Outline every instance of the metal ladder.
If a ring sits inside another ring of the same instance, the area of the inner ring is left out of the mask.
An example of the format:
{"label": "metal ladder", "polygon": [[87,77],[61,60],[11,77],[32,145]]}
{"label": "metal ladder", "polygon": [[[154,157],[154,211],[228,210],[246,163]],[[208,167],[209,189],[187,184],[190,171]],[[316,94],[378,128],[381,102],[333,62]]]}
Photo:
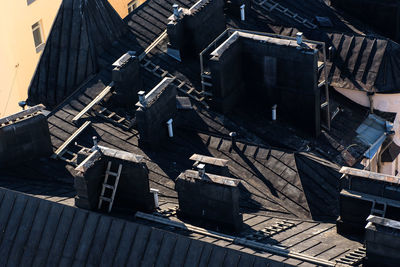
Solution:
{"label": "metal ladder", "polygon": [[[385,203],[378,203],[375,201],[373,201],[373,204],[371,210],[371,215],[377,215],[375,216],[385,217],[387,206],[387,204]],[[382,209],[378,208],[377,205],[382,205]]]}
{"label": "metal ladder", "polygon": [[318,25],[316,25],[310,21],[293,12],[287,8],[281,5],[273,0],[261,0],[260,2],[254,1],[257,4],[266,11],[271,12],[275,10],[285,15],[299,23],[303,24],[306,27],[310,29],[316,29]]}
{"label": "metal ladder", "polygon": [[322,73],[323,80],[322,81],[318,83],[318,87],[320,90],[325,89],[325,101],[321,103],[320,107],[322,111],[324,108],[326,111],[325,124],[323,123],[320,124],[325,127],[328,131],[330,131],[331,125],[330,102],[329,104],[329,80],[327,68],[326,49],[325,43],[323,43],[319,49],[319,55],[322,54],[322,61],[318,60],[317,64],[318,76]]}
{"label": "metal ladder", "polygon": [[119,115],[115,112],[113,112],[104,107],[97,111],[95,112],[98,116],[118,127],[122,128],[123,130],[128,131],[133,127],[135,120],[136,119],[130,119],[123,117]]}
{"label": "metal ladder", "polygon": [[[122,169],[122,164],[119,164],[118,170],[119,171],[115,172],[110,171],[112,163],[113,162],[109,161],[108,164],[102,189],[99,200],[98,209],[102,209],[101,208],[103,201],[107,202],[109,203],[108,212],[111,212],[116,192],[120,177]],[[109,176],[114,176],[115,180],[114,185],[112,185],[108,184],[108,180]],[[108,189],[112,190],[111,197],[111,198],[106,197],[104,196],[106,191],[106,189]]]}

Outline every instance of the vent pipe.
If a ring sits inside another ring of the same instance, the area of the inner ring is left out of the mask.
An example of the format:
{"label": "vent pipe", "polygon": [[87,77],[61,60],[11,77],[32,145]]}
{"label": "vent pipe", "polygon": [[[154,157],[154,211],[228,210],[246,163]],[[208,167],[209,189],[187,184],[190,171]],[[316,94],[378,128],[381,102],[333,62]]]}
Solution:
{"label": "vent pipe", "polygon": [[203,179],[205,175],[205,164],[201,163],[197,165],[197,169],[198,171],[199,177]]}
{"label": "vent pipe", "polygon": [[179,19],[180,15],[179,9],[179,5],[177,4],[173,4],[173,14],[176,19]]}
{"label": "vent pipe", "polygon": [[92,137],[93,141],[93,146],[92,151],[97,150],[98,150],[98,141],[96,136],[94,136]]}
{"label": "vent pipe", "polygon": [[302,45],[303,41],[303,37],[302,39],[303,35],[303,33],[302,32],[298,32],[296,35],[297,44],[300,45]]}
{"label": "vent pipe", "polygon": [[229,135],[231,137],[232,147],[235,145],[237,134],[236,132],[230,132]]}
{"label": "vent pipe", "polygon": [[173,120],[172,118],[168,120],[166,124],[167,124],[169,137],[172,138],[173,136],[173,128],[172,124]]}
{"label": "vent pipe", "polygon": [[245,21],[245,4],[243,4],[240,6],[241,20],[244,21]]}
{"label": "vent pipe", "polygon": [[157,189],[151,188],[150,190],[151,191],[149,192],[153,194],[155,207],[157,210],[159,207],[159,190]]}
{"label": "vent pipe", "polygon": [[145,107],[146,106],[145,97],[145,92],[143,91],[139,91],[138,93],[139,103]]}
{"label": "vent pipe", "polygon": [[277,104],[276,104],[272,106],[272,121],[276,121],[277,116],[276,113],[277,108]]}
{"label": "vent pipe", "polygon": [[25,110],[26,104],[27,106],[26,101],[19,101],[18,104],[22,109],[23,110]]}
{"label": "vent pipe", "polygon": [[335,47],[331,46],[328,48],[328,52],[329,56],[328,56],[330,61],[333,61],[334,49],[334,48]]}

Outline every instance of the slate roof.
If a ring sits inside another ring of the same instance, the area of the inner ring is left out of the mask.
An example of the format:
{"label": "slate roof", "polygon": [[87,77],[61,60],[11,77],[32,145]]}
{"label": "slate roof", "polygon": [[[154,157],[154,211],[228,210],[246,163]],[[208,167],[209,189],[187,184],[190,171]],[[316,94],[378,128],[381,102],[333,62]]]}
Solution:
{"label": "slate roof", "polygon": [[0,188],[0,246],[1,264],[5,266],[26,266],[30,265],[41,266],[163,266],[171,265],[178,266],[267,266],[271,264],[280,264],[273,260],[200,241],[147,226],[75,208],[36,198],[23,194]]}
{"label": "slate roof", "polygon": [[[190,111],[180,111],[179,128],[175,129],[173,141],[164,143],[158,152],[138,147],[138,133],[135,129],[125,130],[91,112],[84,115],[80,122],[91,121],[91,126],[76,139],[78,144],[88,147],[92,146],[92,136],[98,136],[99,144],[142,155],[148,167],[151,187],[159,189],[162,202],[166,207],[177,204],[177,195],[174,189],[174,179],[183,171],[191,167],[192,163],[188,158],[194,153],[226,159],[233,176],[242,180],[241,195],[241,209],[251,232],[274,224],[279,217],[296,221],[299,226],[275,239],[279,243],[303,253],[328,260],[338,259],[361,244],[357,241],[338,236],[333,223],[338,213],[337,196],[339,175],[337,171],[339,166],[323,158],[345,164],[344,156],[355,135],[355,131],[368,114],[368,110],[351,103],[342,96],[334,94],[332,110],[338,107],[340,111],[332,122],[333,128],[330,132],[323,132],[321,140],[310,140],[284,123],[269,124],[266,112],[251,113],[239,112],[226,116],[208,110],[206,101],[198,101],[199,76],[197,64],[180,64],[165,53],[166,39],[146,55],[144,62],[149,62],[173,75],[195,88],[190,95],[194,109]],[[86,77],[63,96],[51,103],[55,104],[68,95],[70,95],[47,116],[54,152],[80,127],[71,120],[111,82],[111,64],[129,49],[141,54],[165,29],[173,2],[168,0],[149,0],[129,15],[124,21],[128,29],[97,54],[98,62],[96,71]],[[73,205],[73,167],[60,160],[39,159],[19,165],[19,169],[1,169],[0,186],[8,187],[68,205]],[[274,32],[272,27],[264,28],[271,20],[265,12],[253,7],[248,20],[243,24],[229,17],[227,19],[230,26]],[[143,90],[149,91],[162,79],[142,65]],[[52,50],[52,45],[48,43],[35,76],[48,71],[44,64],[48,60],[56,61],[58,53],[45,53]],[[198,237],[205,241],[242,250],[246,249],[225,243],[218,238]],[[124,116],[130,111],[121,110],[109,103],[100,102],[99,106],[108,108]],[[227,135],[232,131],[238,132],[239,140],[233,149]],[[179,5],[189,8],[195,0],[180,0]],[[66,76],[58,75],[56,81],[66,81]],[[68,149],[76,153],[79,147],[72,145]],[[70,52],[78,58],[77,51],[70,48]],[[178,93],[183,96],[189,95],[182,90]],[[96,3],[100,0],[88,0],[87,3]],[[365,148],[358,148],[360,156]],[[267,239],[262,242],[270,243],[272,239]],[[345,22],[341,27],[350,27]],[[62,27],[53,31],[63,31]],[[178,233],[176,229],[166,229]],[[314,2],[307,1],[313,7]],[[334,243],[331,247],[328,240]]]}
{"label": "slate roof", "polygon": [[[322,1],[315,0],[299,1],[282,0],[278,3],[304,18],[316,23],[315,16],[328,17],[332,23],[333,27],[322,27],[317,24],[317,28],[312,29],[276,9],[270,11],[263,6],[253,3],[250,18],[246,26],[253,30],[268,32],[289,36],[295,36],[297,32],[301,31],[307,39],[326,42],[326,47],[334,46],[334,56],[328,67],[331,86],[340,88],[382,93],[392,93],[399,92],[400,85],[397,78],[400,74],[400,45],[390,39],[380,36],[367,28],[362,23],[339,12]],[[236,27],[241,24],[236,21],[232,21],[231,25]]]}
{"label": "slate roof", "polygon": [[[295,252],[325,260],[334,262],[344,258],[348,254],[360,248],[361,244],[350,239],[337,235],[336,232],[335,224],[315,221],[283,218],[272,216],[262,215],[255,213],[251,214],[245,213],[244,218],[245,228],[237,237],[252,240],[249,236],[258,236],[262,233],[261,230],[267,230],[265,237],[257,242],[276,245]],[[13,179],[7,180],[2,178],[0,181],[0,187],[5,187],[6,189],[0,188],[0,208],[3,203],[3,195],[15,196],[14,203],[19,198],[39,203],[39,207],[46,206],[55,206],[65,210],[73,208],[64,206],[74,206],[74,193],[65,193],[72,188],[67,186],[58,185],[58,189],[55,189],[55,183],[45,184],[35,181],[17,180]],[[114,211],[111,215],[119,217],[122,220],[112,219],[113,223],[118,222],[123,220],[126,225],[132,224],[134,225],[138,224],[159,229],[165,231],[174,233],[180,235],[180,237],[173,235],[175,238],[184,239],[188,238],[210,243],[216,246],[232,249],[286,264],[285,266],[297,265],[308,266],[312,266],[312,264],[296,259],[280,256],[250,248],[242,245],[227,241],[217,236],[212,236],[183,230],[166,225],[141,219],[133,219],[132,215],[122,214]],[[175,217],[168,215],[168,210],[173,210],[176,204],[171,202],[168,198],[161,197],[160,206],[160,211],[165,212],[163,216],[167,216],[168,220],[180,223],[181,221]],[[74,221],[78,211],[83,213],[97,216],[99,220],[103,217],[110,218],[103,215],[74,208],[75,212]],[[26,196],[27,195],[10,191],[8,188],[29,194],[36,198]],[[236,257],[233,252],[224,257],[227,261],[231,256]],[[278,229],[283,225],[289,226],[286,230]],[[37,210],[30,211],[25,208],[25,216],[29,212],[37,212]],[[4,209],[3,212],[11,214],[10,209]],[[197,244],[194,240],[190,240],[190,245]],[[24,233],[20,226],[18,231]],[[45,199],[46,201],[37,200],[37,198]],[[59,203],[64,205],[57,205],[55,202]],[[152,229],[153,233],[157,229]],[[125,220],[131,221],[134,220],[132,223]],[[184,250],[184,247],[178,248]],[[63,190],[64,193],[59,193]]]}
{"label": "slate roof", "polygon": [[385,140],[384,144],[383,142],[383,147],[384,147],[388,146],[386,150],[382,153],[381,158],[382,162],[392,162],[397,158],[400,153],[400,146],[398,146],[395,142],[391,142],[389,145],[389,140]]}

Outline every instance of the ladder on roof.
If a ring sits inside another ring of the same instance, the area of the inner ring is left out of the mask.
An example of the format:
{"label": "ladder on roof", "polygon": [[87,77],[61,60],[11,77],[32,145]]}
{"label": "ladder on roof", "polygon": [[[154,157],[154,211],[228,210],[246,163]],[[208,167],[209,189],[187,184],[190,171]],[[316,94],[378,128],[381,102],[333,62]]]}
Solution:
{"label": "ladder on roof", "polygon": [[373,201],[373,202],[370,214],[373,215],[383,217],[385,217],[387,207],[387,203],[379,203],[375,201]]}
{"label": "ladder on roof", "polygon": [[177,90],[183,93],[192,99],[202,104],[205,108],[209,109],[209,108],[208,104],[204,101],[205,97],[203,93],[199,91],[193,86],[191,85],[187,82],[180,79],[158,65],[154,64],[151,60],[144,58],[141,64],[142,67],[147,71],[160,78],[173,78],[172,84],[174,84],[177,88]]}
{"label": "ladder on roof", "polygon": [[257,4],[262,8],[268,12],[277,11],[283,14],[310,29],[316,29],[318,25],[316,25],[307,19],[301,16],[278,3],[273,0],[261,0],[260,2],[254,1]]}
{"label": "ladder on roof", "polygon": [[135,119],[129,119],[125,117],[123,117],[119,115],[115,112],[109,110],[105,107],[102,107],[101,109],[95,112],[98,116],[118,127],[119,127],[125,130],[125,131],[129,131],[134,125],[135,121]]}
{"label": "ladder on roof", "polygon": [[[99,199],[98,209],[101,209],[103,202],[108,202],[109,204],[108,208],[108,212],[112,212],[111,211],[115,197],[116,192],[120,177],[122,169],[122,164],[119,164],[118,171],[116,172],[112,172],[111,169],[112,162],[110,161],[109,161],[107,166],[107,170],[106,170],[104,182],[102,186],[102,190]],[[114,183],[115,184],[111,185],[108,183],[108,180],[110,176],[116,177],[115,178]],[[107,197],[105,196],[106,190],[111,190],[111,197]]]}
{"label": "ladder on roof", "polygon": [[318,88],[321,90],[325,89],[325,98],[323,101],[321,97],[321,106],[320,104],[321,111],[325,111],[325,123],[322,118],[321,116],[322,123],[320,124],[324,127],[329,131],[330,131],[331,125],[330,102],[329,104],[329,80],[327,66],[326,51],[326,47],[325,43],[321,43],[323,44],[319,47],[319,52],[318,57],[318,59],[322,53],[322,61],[318,60],[317,65],[318,77],[322,76],[322,81],[318,83]]}

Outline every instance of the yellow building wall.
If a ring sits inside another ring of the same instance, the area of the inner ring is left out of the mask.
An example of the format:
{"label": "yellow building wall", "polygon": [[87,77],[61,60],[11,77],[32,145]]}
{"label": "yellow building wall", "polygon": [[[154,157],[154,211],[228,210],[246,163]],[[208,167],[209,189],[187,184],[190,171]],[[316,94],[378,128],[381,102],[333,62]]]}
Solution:
{"label": "yellow building wall", "polygon": [[[121,18],[125,18],[128,14],[128,4],[133,0],[108,0],[109,2],[120,16]],[[137,4],[137,8],[139,6],[147,0],[136,0]]]}
{"label": "yellow building wall", "polygon": [[[22,109],[17,105],[19,101],[27,99],[28,88],[42,52],[37,53],[34,42],[32,31],[32,25],[41,20],[44,41],[46,40],[50,32],[52,25],[62,1],[63,0],[36,0],[28,5],[26,0],[0,0],[0,34],[2,42],[0,42],[0,118],[14,113]],[[122,18],[128,16],[128,5],[131,0],[108,0]],[[138,0],[138,6],[146,1],[144,0]]]}
{"label": "yellow building wall", "polygon": [[17,103],[22,100],[26,100],[28,87],[41,54],[36,52],[32,31],[32,25],[41,20],[41,22],[44,38],[46,40],[62,0],[36,0],[29,5],[27,4],[27,0],[14,0],[12,1],[0,0],[0,7],[1,12],[0,19],[0,32],[2,40],[0,44],[0,117],[8,115],[20,110],[20,108]]}

